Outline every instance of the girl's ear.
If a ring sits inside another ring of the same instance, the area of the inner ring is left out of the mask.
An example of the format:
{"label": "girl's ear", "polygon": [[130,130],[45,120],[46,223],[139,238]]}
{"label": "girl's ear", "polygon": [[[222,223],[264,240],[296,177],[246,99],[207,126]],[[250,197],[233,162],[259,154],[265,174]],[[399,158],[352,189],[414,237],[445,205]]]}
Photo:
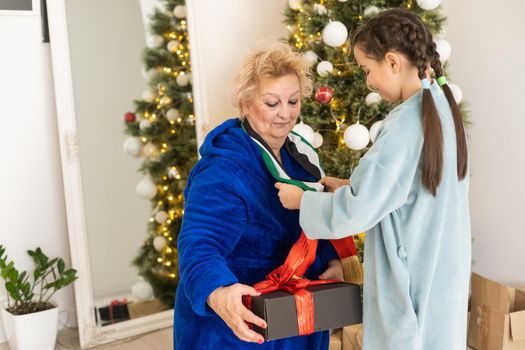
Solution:
{"label": "girl's ear", "polygon": [[400,71],[401,67],[401,59],[397,53],[393,52],[390,51],[385,54],[385,59],[386,63],[390,66],[394,73],[398,73]]}

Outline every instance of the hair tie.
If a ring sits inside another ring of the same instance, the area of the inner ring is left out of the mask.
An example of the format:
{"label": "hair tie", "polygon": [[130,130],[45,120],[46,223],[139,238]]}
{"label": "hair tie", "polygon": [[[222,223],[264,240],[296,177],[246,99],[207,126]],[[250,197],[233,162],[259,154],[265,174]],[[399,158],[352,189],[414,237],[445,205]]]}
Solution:
{"label": "hair tie", "polygon": [[437,80],[438,84],[441,86],[446,85],[444,84],[448,84],[447,80],[445,76],[440,76]]}
{"label": "hair tie", "polygon": [[426,79],[421,79],[421,84],[423,89],[430,89],[430,84],[429,80],[425,78]]}

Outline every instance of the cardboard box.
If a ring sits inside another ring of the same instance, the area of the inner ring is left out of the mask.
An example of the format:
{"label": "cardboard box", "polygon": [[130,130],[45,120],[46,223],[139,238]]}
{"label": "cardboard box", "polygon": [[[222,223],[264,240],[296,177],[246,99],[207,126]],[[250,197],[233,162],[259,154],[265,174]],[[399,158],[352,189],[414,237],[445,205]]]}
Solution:
{"label": "cardboard box", "polygon": [[329,350],[342,350],[342,331],[341,329],[337,329],[330,335]]}
{"label": "cardboard box", "polygon": [[521,350],[525,349],[525,289],[517,289],[485,278],[473,272],[471,282],[471,309],[468,333],[468,345],[473,348],[479,350]]}
{"label": "cardboard box", "polygon": [[168,309],[166,305],[165,305],[157,299],[149,301],[135,301],[128,304],[129,314],[131,319],[133,319],[157,313]]}
{"label": "cardboard box", "polygon": [[[307,287],[306,289],[312,293],[314,304],[314,331],[319,331],[333,329],[362,322],[362,308],[360,296],[360,288],[358,285],[341,282]],[[288,337],[298,335],[297,313],[294,295],[288,293],[283,291],[277,291],[257,296],[252,298],[252,311],[267,322],[267,328],[263,329],[254,325],[253,329],[257,332],[264,336],[265,340],[270,340]]]}
{"label": "cardboard box", "polygon": [[362,324],[358,324],[349,326],[343,328],[342,339],[342,350],[362,350],[362,334],[363,328]]}

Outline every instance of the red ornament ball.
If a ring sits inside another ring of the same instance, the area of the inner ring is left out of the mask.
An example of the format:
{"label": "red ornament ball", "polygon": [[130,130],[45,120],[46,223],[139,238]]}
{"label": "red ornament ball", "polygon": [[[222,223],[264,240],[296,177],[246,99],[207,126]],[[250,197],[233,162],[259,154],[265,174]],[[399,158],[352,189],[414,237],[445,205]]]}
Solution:
{"label": "red ornament ball", "polygon": [[329,87],[319,87],[316,91],[315,96],[316,100],[324,104],[328,104],[331,100],[333,95],[333,90]]}
{"label": "red ornament ball", "polygon": [[126,112],[124,116],[125,122],[130,123],[130,122],[134,122],[136,119],[136,117],[134,113],[130,112]]}

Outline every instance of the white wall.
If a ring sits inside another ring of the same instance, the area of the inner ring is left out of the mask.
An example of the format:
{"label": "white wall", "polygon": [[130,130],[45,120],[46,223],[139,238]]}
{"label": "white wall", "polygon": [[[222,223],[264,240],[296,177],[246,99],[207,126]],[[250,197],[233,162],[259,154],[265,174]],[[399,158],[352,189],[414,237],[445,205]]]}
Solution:
{"label": "white wall", "polygon": [[447,39],[451,42],[453,49],[450,61],[450,74],[454,81],[462,87],[465,99],[469,102],[473,127],[469,130],[471,175],[470,199],[473,240],[473,270],[501,282],[525,287],[525,255],[523,251],[525,244],[525,186],[523,180],[525,169],[525,117],[523,106],[525,72],[522,68],[525,55],[524,39],[525,23],[522,17],[525,12],[525,2],[518,0],[509,0],[501,3],[484,0],[444,0],[445,13],[449,18],[447,29]]}
{"label": "white wall", "polygon": [[[40,246],[49,256],[61,256],[70,264],[60,164],[49,44],[41,43],[41,25],[39,16],[0,16],[0,98],[2,129],[0,141],[1,176],[0,187],[0,244],[6,246],[10,259],[15,261],[19,269],[31,270],[33,266],[25,251]],[[55,299],[61,310],[73,310],[73,287],[68,287],[56,294]],[[0,300],[5,299],[4,283],[0,283]],[[0,319],[0,343],[5,340]],[[61,313],[61,324],[66,323],[67,313]],[[70,311],[70,325],[74,318],[74,312]]]}
{"label": "white wall", "polygon": [[287,36],[286,25],[282,23],[284,19],[282,13],[287,0],[188,0],[188,16],[194,86],[195,111],[197,119],[204,122],[204,130],[198,129],[199,145],[205,136],[205,131],[209,130],[228,118],[237,117],[235,109],[231,106],[230,89],[235,75],[247,53],[258,44],[268,43]]}

